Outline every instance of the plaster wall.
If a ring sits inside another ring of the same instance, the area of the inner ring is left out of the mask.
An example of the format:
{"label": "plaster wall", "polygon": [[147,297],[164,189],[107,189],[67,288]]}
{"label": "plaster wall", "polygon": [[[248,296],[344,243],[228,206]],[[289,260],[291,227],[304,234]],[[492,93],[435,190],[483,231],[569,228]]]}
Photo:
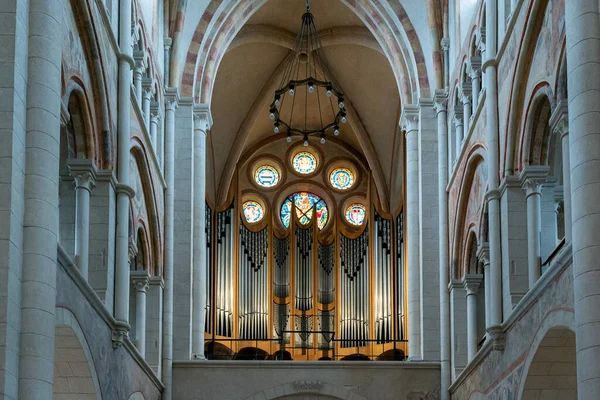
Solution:
{"label": "plaster wall", "polygon": [[[439,363],[411,362],[284,362],[203,361],[205,362],[175,362],[173,368],[173,399],[200,400],[227,399],[231,400],[256,399],[273,399],[289,395],[333,396],[337,398],[352,399],[386,400],[412,398],[439,398]],[[198,390],[198,380],[201,376],[203,380],[202,389]]]}

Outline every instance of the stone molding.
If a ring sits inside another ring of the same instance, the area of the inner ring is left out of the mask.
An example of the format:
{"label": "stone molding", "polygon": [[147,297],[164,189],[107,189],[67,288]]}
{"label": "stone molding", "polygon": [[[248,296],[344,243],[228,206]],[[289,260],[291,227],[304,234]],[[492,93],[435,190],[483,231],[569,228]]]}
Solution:
{"label": "stone molding", "polygon": [[194,130],[197,131],[199,130],[205,133],[212,128],[213,122],[212,116],[209,104],[197,104],[193,106],[194,120]]}
{"label": "stone molding", "polygon": [[461,86],[459,91],[459,95],[463,106],[466,105],[470,105],[472,101],[472,88],[470,82],[465,81]]}
{"label": "stone molding", "polygon": [[170,87],[165,89],[164,100],[165,98],[165,106],[166,110],[174,111],[174,110],[178,108],[179,103],[180,99],[179,90],[178,88],[174,88]]}
{"label": "stone molding", "polygon": [[164,289],[164,280],[159,276],[153,276],[149,278],[149,285],[152,286],[158,286],[162,289]]}
{"label": "stone molding", "polygon": [[486,330],[490,339],[491,339],[492,345],[493,350],[498,351],[503,351],[505,348],[505,343],[506,333],[501,325],[492,326],[487,328]]}
{"label": "stone molding", "polygon": [[146,292],[149,286],[150,282],[150,278],[147,271],[132,270],[130,273],[130,279],[133,286],[137,292]]}
{"label": "stone molding", "polygon": [[489,244],[490,243],[486,242],[485,243],[481,243],[478,247],[476,255],[479,261],[486,265],[490,264]]}
{"label": "stone molding", "polygon": [[448,93],[446,90],[442,89],[436,89],[433,100],[433,108],[436,112],[436,114],[442,113],[443,112],[447,112],[448,97]]}
{"label": "stone molding", "polygon": [[90,193],[92,189],[95,185],[95,183],[97,176],[97,171],[92,161],[87,159],[76,159],[72,160],[69,160],[67,166],[69,170],[70,174],[74,181],[77,189],[87,189]]}
{"label": "stone molding", "polygon": [[568,104],[564,101],[562,101],[557,104],[552,114],[549,122],[551,130],[554,134],[560,135],[561,139],[565,136],[569,134],[568,106]]}
{"label": "stone molding", "polygon": [[472,56],[469,61],[468,66],[468,73],[471,78],[471,79],[475,79],[481,76],[481,71],[482,61],[480,56]]}
{"label": "stone molding", "polygon": [[528,197],[535,194],[541,194],[542,185],[546,183],[549,171],[549,166],[537,166],[527,165],[522,171],[519,177],[521,185],[526,192],[526,196]]}
{"label": "stone molding", "polygon": [[463,288],[467,291],[466,296],[472,295],[476,295],[480,285],[483,280],[483,275],[479,274],[466,274],[463,278]]}
{"label": "stone molding", "polygon": [[131,186],[124,184],[120,183],[116,183],[115,186],[115,190],[117,195],[121,194],[125,194],[126,195],[132,200],[135,196],[135,191]]}

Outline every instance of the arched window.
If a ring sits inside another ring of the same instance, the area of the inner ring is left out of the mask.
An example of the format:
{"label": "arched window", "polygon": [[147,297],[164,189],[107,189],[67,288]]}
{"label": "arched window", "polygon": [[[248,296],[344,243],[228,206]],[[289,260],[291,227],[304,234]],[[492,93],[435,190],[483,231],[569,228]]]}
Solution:
{"label": "arched window", "polygon": [[282,205],[280,213],[280,217],[283,224],[286,228],[289,227],[291,218],[292,208],[296,208],[296,214],[300,223],[303,225],[309,224],[312,219],[314,213],[316,213],[317,223],[320,230],[324,228],[328,221],[329,217],[329,212],[326,203],[317,195],[307,192],[298,192],[289,196]]}

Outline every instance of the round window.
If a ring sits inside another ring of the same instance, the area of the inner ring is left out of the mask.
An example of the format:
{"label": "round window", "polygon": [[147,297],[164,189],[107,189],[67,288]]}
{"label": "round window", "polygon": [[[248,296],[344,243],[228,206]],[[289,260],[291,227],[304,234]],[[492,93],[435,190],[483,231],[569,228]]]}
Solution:
{"label": "round window", "polygon": [[361,204],[356,203],[351,205],[346,209],[345,214],[346,219],[350,224],[358,226],[363,224],[366,216],[366,207]]}
{"label": "round window", "polygon": [[300,152],[293,157],[292,161],[292,165],[295,171],[300,174],[307,175],[313,173],[317,168],[318,162],[316,157],[312,154],[308,152]]}
{"label": "round window", "polygon": [[270,188],[275,186],[279,183],[280,177],[279,172],[273,166],[269,165],[262,165],[255,169],[254,178],[256,182],[259,186]]}
{"label": "round window", "polygon": [[264,216],[264,209],[262,205],[256,201],[250,201],[244,202],[242,207],[245,219],[249,223],[256,223],[262,220]]}
{"label": "round window", "polygon": [[341,190],[347,190],[351,188],[354,184],[356,179],[354,173],[350,169],[346,168],[336,168],[331,172],[330,177],[330,182],[332,186],[336,189]]}

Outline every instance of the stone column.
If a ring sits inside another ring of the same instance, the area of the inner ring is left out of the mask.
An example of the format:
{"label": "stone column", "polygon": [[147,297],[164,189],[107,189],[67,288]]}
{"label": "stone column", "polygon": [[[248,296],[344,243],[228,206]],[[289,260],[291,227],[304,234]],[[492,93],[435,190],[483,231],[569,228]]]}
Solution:
{"label": "stone column", "polygon": [[463,85],[461,89],[461,100],[463,107],[464,124],[463,125],[463,139],[460,146],[462,148],[464,141],[468,135],[470,128],[471,116],[472,112],[471,105],[472,101],[471,97],[472,89],[468,86],[469,82],[463,82]]}
{"label": "stone column", "polygon": [[159,378],[162,372],[161,368],[162,348],[162,332],[163,310],[163,298],[164,282],[160,276],[154,276],[150,278],[147,299],[147,308],[146,313],[147,317],[146,332],[146,360]]}
{"label": "stone column", "polygon": [[174,173],[175,163],[174,157],[175,113],[179,99],[178,89],[168,88],[165,95],[166,104],[165,109],[165,179],[167,186],[165,193],[165,218],[164,277],[164,302],[163,325],[162,380],[165,387],[162,400],[172,400],[172,371],[173,349],[173,282],[174,276],[173,272],[174,226],[174,195],[175,177]]}
{"label": "stone column", "polygon": [[159,165],[162,158],[158,151],[158,136],[160,116],[159,112],[158,103],[153,103],[150,108],[150,128],[149,130],[150,138],[152,142],[152,146],[158,158]]}
{"label": "stone column", "polygon": [[472,86],[472,110],[474,114],[477,109],[479,104],[480,91],[481,73],[481,58],[477,56],[473,56],[470,60],[469,77],[470,75]]}
{"label": "stone column", "polygon": [[484,270],[484,284],[485,306],[485,325],[486,329],[491,326],[490,321],[490,281],[489,276],[490,272],[489,249],[489,243],[483,243],[478,247],[477,254],[478,260],[483,264]]}
{"label": "stone column", "polygon": [[407,254],[408,308],[408,354],[410,360],[422,360],[421,352],[420,282],[419,213],[419,153],[418,148],[419,108],[414,105],[405,105],[401,119],[402,128],[405,132],[406,138],[407,159],[406,164],[407,168],[406,175],[407,179],[406,192],[407,203],[406,208],[406,237],[408,241]]}
{"label": "stone column", "polygon": [[146,315],[147,291],[149,284],[149,277],[147,271],[137,271],[133,270],[131,273],[131,282],[136,291],[135,328],[135,345],[141,355],[145,358],[146,350]]}
{"label": "stone column", "polygon": [[471,362],[477,353],[478,338],[477,335],[477,296],[478,290],[483,276],[476,274],[466,274],[463,282],[466,292],[467,314],[467,358],[468,362]]}
{"label": "stone column", "polygon": [[170,54],[172,43],[172,39],[168,37],[164,37],[164,86],[168,88],[169,86],[170,88]]}
{"label": "stone column", "polygon": [[578,398],[582,400],[597,399],[600,392],[600,364],[597,359],[600,349],[600,241],[598,230],[600,223],[600,181],[598,174],[600,167],[600,82],[600,55],[598,51],[598,43],[600,39],[600,6],[597,0],[565,0],[565,13],[567,65],[569,69],[568,86],[569,102],[568,106],[571,190],[573,274],[577,364]]}
{"label": "stone column", "polygon": [[129,324],[129,252],[129,212],[130,200],[134,195],[133,189],[129,186],[130,162],[130,123],[131,95],[130,76],[134,63],[131,53],[132,49],[131,42],[131,0],[121,0],[119,14],[119,46],[123,52],[119,57],[118,94],[117,145],[117,159],[118,183],[114,186],[117,194],[117,220],[115,254],[116,258],[115,267],[115,318],[119,324],[113,332],[113,346],[118,347],[122,346],[124,339],[128,336]]}
{"label": "stone column", "polygon": [[450,295],[451,329],[451,364],[452,380],[455,380],[466,366],[468,362],[466,349],[467,333],[466,308],[466,293],[462,282],[458,280],[452,280],[449,284],[447,289]]}
{"label": "stone column", "polygon": [[143,84],[143,90],[142,111],[144,119],[144,123],[148,131],[150,130],[151,110],[150,110],[152,98],[154,94],[152,86],[152,80],[149,78],[143,78],[142,82]]}
{"label": "stone column", "polygon": [[68,167],[75,183],[76,197],[75,236],[75,263],[85,280],[88,281],[89,271],[89,244],[90,222],[90,197],[92,188],[95,184],[96,174],[96,170],[91,160],[70,160]]}
{"label": "stone column", "polygon": [[204,352],[204,342],[206,295],[206,214],[205,210],[206,200],[206,135],[212,124],[212,118],[208,104],[199,104],[194,107],[194,175],[193,210],[194,214],[193,235],[193,267],[192,318],[192,354],[195,359],[205,359]]}
{"label": "stone column", "polygon": [[139,106],[142,107],[143,86],[142,84],[145,67],[143,59],[144,57],[143,51],[136,51],[134,55],[133,55],[135,62],[133,69],[133,81],[135,92],[136,99]]}
{"label": "stone column", "polygon": [[[477,47],[480,52],[481,56],[481,63],[485,62],[487,55],[486,56],[487,51],[486,38],[486,27],[480,27],[479,36],[477,40]],[[484,89],[487,84],[487,80],[485,72],[482,65],[481,73],[482,79],[482,89]],[[487,12],[486,17],[487,19]],[[481,92],[480,95],[481,97]]]}
{"label": "stone column", "polygon": [[441,372],[441,400],[450,400],[450,395],[448,389],[451,384],[450,349],[450,300],[448,290],[449,277],[448,218],[448,195],[446,191],[448,180],[448,157],[447,150],[448,146],[447,107],[447,99],[448,95],[445,90],[436,90],[434,100],[434,108],[437,114],[438,132],[438,195],[439,221],[438,231],[439,245],[439,285],[440,307],[440,350]]}
{"label": "stone column", "polygon": [[571,191],[570,156],[569,147],[569,130],[568,111],[566,103],[560,103],[553,114],[551,120],[551,127],[554,133],[561,137],[562,157],[563,198],[564,220],[565,238],[567,243],[572,242]]}
{"label": "stone column", "polygon": [[453,163],[456,163],[460,156],[463,141],[464,137],[464,133],[463,129],[464,129],[463,117],[462,104],[456,104],[455,107],[454,121],[455,129],[455,149]]}
{"label": "stone column", "polygon": [[541,198],[542,184],[545,180],[547,173],[547,167],[543,167],[539,168],[528,166],[523,171],[521,175],[522,186],[525,191],[527,208],[528,257],[528,274],[529,290],[533,287],[541,275]]}
{"label": "stone column", "polygon": [[[24,47],[28,62],[21,58],[27,69],[25,82],[20,74],[21,83],[26,86],[26,124],[25,143],[13,144],[13,148],[19,148],[24,154],[18,155],[25,173],[24,186],[18,193],[24,197],[22,251],[21,287],[7,292],[20,291],[21,303],[21,317],[13,322],[20,325],[21,332],[19,337],[20,353],[12,348],[12,360],[6,364],[18,364],[19,374],[11,383],[18,387],[18,399],[52,400],[53,396],[54,353],[58,220],[58,188],[60,149],[61,75],[61,64],[63,7],[53,1],[30,1],[29,14],[18,31],[29,29],[28,43],[17,43],[20,53]],[[12,43],[3,49],[2,53],[10,56],[16,46]],[[10,9],[12,2],[3,2],[1,8]],[[3,132],[2,136],[12,133],[10,129]],[[16,247],[13,255],[18,259]],[[7,179],[11,183],[11,175]],[[2,353],[9,350],[3,348]]]}
{"label": "stone column", "polygon": [[[502,281],[501,258],[500,211],[499,172],[499,127],[498,104],[497,70],[495,57],[497,53],[497,38],[495,34],[486,37],[485,30],[481,28],[480,37],[480,43],[485,43],[485,55],[482,50],[482,56],[484,60],[483,70],[485,74],[486,86],[486,111],[487,115],[486,136],[488,175],[488,190],[486,197],[488,207],[489,227],[488,231],[490,255],[491,305],[491,326],[489,331],[493,341],[495,349],[500,350],[504,348],[504,332],[500,326],[502,322]],[[497,0],[486,0],[486,29],[492,32],[496,32],[497,16]]]}

